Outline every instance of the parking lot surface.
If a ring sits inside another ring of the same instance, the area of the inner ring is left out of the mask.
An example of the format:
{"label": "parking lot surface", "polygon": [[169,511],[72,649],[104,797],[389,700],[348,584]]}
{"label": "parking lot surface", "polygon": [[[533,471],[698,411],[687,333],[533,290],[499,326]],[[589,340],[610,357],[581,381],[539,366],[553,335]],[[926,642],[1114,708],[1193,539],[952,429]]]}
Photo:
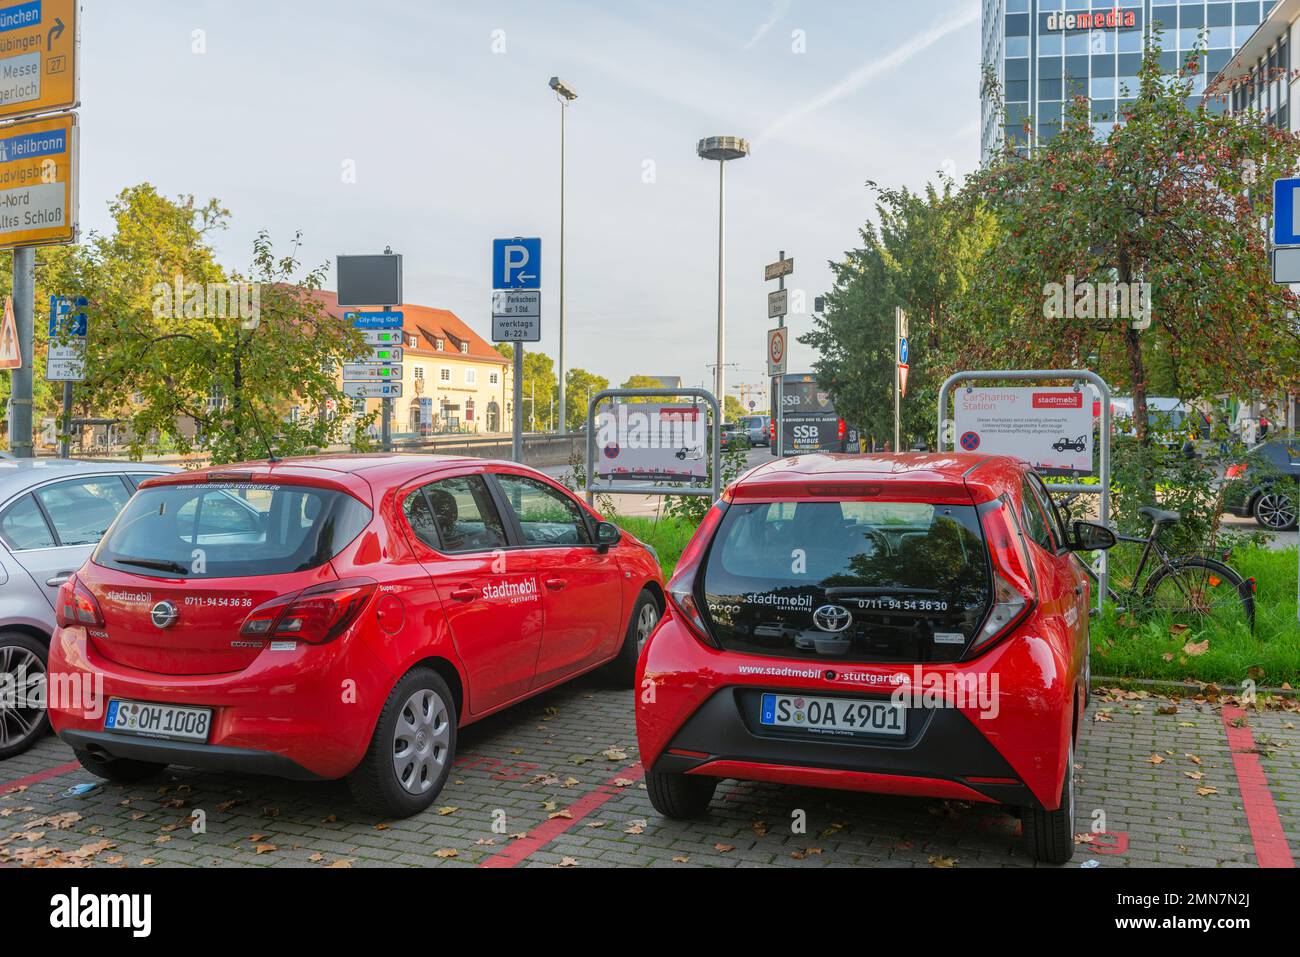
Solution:
{"label": "parking lot surface", "polygon": [[[343,783],[303,783],[177,768],[144,785],[101,785],[79,795],[74,786],[98,780],[75,764],[70,750],[51,736],[27,754],[0,763],[0,866],[374,867],[379,866],[512,867],[767,867],[930,867],[1033,866],[1020,846],[1018,819],[1005,808],[950,801],[910,799],[724,781],[706,819],[669,822],[651,809],[637,761],[631,694],[591,676],[463,730],[456,769],[434,808],[409,820],[382,820],[358,811]],[[1288,867],[1300,852],[1300,753],[1297,710],[1248,711],[1187,699],[1177,702],[1138,692],[1097,691],[1091,701],[1076,765],[1078,795],[1076,867]]]}

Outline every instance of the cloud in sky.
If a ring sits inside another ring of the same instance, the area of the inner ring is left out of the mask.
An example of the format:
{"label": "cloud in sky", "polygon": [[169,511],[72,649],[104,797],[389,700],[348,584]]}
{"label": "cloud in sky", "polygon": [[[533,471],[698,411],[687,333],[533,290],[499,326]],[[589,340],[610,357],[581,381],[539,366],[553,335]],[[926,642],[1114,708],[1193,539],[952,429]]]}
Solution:
{"label": "cloud in sky", "polygon": [[944,17],[926,30],[901,44],[884,56],[866,63],[810,99],[783,114],[765,128],[755,142],[761,142],[778,135],[796,122],[829,106],[860,89],[873,80],[899,67],[949,35],[968,29],[980,21],[981,9],[978,0],[968,0],[954,14]]}
{"label": "cloud in sky", "polygon": [[761,40],[790,9],[793,0],[775,0],[768,18],[759,26],[751,38],[744,46],[745,51],[751,49]]}

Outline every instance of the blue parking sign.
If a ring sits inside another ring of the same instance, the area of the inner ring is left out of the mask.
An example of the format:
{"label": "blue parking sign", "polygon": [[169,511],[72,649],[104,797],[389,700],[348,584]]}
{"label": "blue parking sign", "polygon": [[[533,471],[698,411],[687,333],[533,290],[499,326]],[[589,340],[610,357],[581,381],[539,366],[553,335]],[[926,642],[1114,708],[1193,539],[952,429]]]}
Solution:
{"label": "blue parking sign", "polygon": [[510,239],[496,239],[493,243],[493,289],[541,289],[540,271],[541,267],[541,238],[514,238]]}
{"label": "blue parking sign", "polygon": [[1300,197],[1296,197],[1300,189],[1300,177],[1275,180],[1274,187],[1274,244],[1278,246],[1293,246],[1300,245]]}

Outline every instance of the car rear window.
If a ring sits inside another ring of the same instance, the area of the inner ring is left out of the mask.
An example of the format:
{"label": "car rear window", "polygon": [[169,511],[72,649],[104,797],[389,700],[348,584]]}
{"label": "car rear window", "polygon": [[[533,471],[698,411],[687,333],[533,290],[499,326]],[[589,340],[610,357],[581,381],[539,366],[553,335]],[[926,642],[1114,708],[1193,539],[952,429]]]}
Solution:
{"label": "car rear window", "polygon": [[739,504],[729,508],[712,543],[703,578],[704,602],[716,637],[724,647],[738,651],[823,660],[888,661],[956,661],[984,618],[989,598],[989,575],[984,543],[975,507],[874,501]]}
{"label": "car rear window", "polygon": [[219,578],[281,574],[314,568],[333,558],[367,526],[372,511],[352,497],[339,491],[301,485],[201,483],[163,486],[139,490],[110,529],[93,557],[96,564],[144,575],[180,578]]}

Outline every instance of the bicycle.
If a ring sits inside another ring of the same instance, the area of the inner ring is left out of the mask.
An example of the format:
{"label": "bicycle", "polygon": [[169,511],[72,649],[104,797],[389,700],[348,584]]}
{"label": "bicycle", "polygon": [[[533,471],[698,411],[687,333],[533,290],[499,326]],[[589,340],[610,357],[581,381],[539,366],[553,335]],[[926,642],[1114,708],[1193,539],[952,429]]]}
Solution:
{"label": "bicycle", "polygon": [[[1152,522],[1150,534],[1145,538],[1115,534],[1118,542],[1143,545],[1142,553],[1127,589],[1121,592],[1107,583],[1107,597],[1123,612],[1135,611],[1170,615],[1172,624],[1199,625],[1211,618],[1225,625],[1242,619],[1253,633],[1255,622],[1255,580],[1245,578],[1225,563],[1202,555],[1171,556],[1158,541],[1161,530],[1182,522],[1181,513],[1145,506],[1138,511]],[[1078,560],[1095,584],[1099,575],[1091,564],[1076,554]],[[1145,579],[1143,574],[1154,553],[1160,562]]]}

